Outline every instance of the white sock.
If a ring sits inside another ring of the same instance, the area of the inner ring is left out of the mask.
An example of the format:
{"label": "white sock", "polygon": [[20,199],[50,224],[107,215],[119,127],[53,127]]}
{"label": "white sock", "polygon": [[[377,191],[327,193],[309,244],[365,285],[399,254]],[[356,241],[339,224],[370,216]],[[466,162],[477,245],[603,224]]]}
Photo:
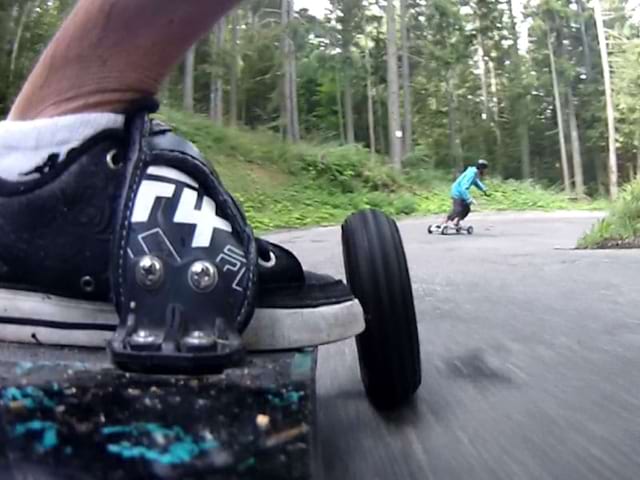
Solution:
{"label": "white sock", "polygon": [[28,121],[0,121],[0,178],[10,181],[23,181],[28,180],[38,174],[26,174],[44,163],[53,154],[57,154],[60,159],[64,159],[69,150],[77,147],[94,135],[106,129],[122,129],[125,121],[124,115],[105,113],[85,113]]}

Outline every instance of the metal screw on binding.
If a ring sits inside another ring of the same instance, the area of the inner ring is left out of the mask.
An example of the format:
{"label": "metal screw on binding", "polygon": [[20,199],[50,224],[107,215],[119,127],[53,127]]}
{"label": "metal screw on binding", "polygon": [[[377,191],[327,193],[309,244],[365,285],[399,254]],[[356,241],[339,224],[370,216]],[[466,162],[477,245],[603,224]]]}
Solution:
{"label": "metal screw on binding", "polygon": [[191,267],[189,271],[189,283],[196,292],[203,293],[209,292],[215,288],[218,282],[219,277],[217,268],[212,263],[205,261],[196,261]]}
{"label": "metal screw on binding", "polygon": [[150,289],[151,290],[156,289],[161,285],[164,278],[164,267],[162,261],[158,258],[152,255],[147,255],[140,259],[136,267],[136,280],[140,286],[146,289]]}
{"label": "metal screw on binding", "polygon": [[215,337],[206,333],[202,331],[193,331],[183,340],[184,344],[191,347],[205,347],[213,345],[216,341]]}
{"label": "metal screw on binding", "polygon": [[142,346],[145,345],[149,345],[155,343],[157,339],[155,335],[150,332],[146,330],[138,330],[130,337],[129,342],[133,344]]}

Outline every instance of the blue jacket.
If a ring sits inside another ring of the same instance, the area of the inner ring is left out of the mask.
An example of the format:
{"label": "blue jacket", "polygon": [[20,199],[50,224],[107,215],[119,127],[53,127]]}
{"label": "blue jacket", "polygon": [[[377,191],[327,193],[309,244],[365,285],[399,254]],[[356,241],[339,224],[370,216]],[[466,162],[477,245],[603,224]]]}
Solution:
{"label": "blue jacket", "polygon": [[467,168],[458,178],[453,184],[451,190],[451,196],[455,199],[462,199],[469,203],[471,202],[471,197],[469,193],[470,188],[474,186],[483,192],[488,191],[480,180],[480,176],[477,167],[473,166]]}

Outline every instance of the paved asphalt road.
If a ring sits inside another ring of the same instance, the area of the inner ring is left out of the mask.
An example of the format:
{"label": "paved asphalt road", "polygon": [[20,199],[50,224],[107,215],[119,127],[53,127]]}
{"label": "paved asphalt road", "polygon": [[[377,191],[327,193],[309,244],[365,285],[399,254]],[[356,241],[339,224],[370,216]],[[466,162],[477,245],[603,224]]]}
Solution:
{"label": "paved asphalt road", "polygon": [[[427,236],[427,220],[409,220],[401,225],[413,280],[422,345],[423,385],[412,407],[391,417],[380,416],[368,405],[360,386],[354,342],[347,342],[321,349],[318,380],[320,436],[325,475],[329,479],[420,479],[532,479],[639,479],[640,471],[640,254],[636,251],[583,252],[566,250],[596,218],[590,214],[478,215],[471,218],[477,233],[474,237]],[[342,274],[338,229],[276,234],[272,237],[297,251],[307,267]]]}
{"label": "paved asphalt road", "polygon": [[[476,236],[443,237],[426,235],[428,220],[408,220],[401,224],[413,280],[422,346],[423,384],[412,406],[392,416],[381,416],[370,407],[360,385],[354,341],[321,348],[318,376],[319,436],[326,479],[335,480],[476,480],[523,479],[538,480],[639,479],[640,468],[640,251],[569,251],[578,236],[597,218],[591,214],[473,215]],[[274,234],[270,237],[291,247],[309,268],[342,275],[342,260],[338,228]],[[20,351],[3,347],[0,358],[18,359]]]}

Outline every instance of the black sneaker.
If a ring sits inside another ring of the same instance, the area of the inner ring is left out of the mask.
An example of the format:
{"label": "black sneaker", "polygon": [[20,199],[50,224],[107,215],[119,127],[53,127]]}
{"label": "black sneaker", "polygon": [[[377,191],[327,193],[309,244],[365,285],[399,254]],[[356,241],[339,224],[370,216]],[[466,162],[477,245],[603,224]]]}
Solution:
{"label": "black sneaker", "polygon": [[150,120],[146,112],[129,115],[124,129],[104,130],[59,159],[53,151],[45,167],[21,182],[0,181],[0,340],[55,345],[103,347],[108,343],[114,363],[131,370],[215,370],[240,362],[244,350],[279,350],[331,343],[354,336],[365,328],[361,307],[343,281],[304,271],[295,256],[286,249],[254,237],[242,211],[194,146],[171,132],[167,126]]}

